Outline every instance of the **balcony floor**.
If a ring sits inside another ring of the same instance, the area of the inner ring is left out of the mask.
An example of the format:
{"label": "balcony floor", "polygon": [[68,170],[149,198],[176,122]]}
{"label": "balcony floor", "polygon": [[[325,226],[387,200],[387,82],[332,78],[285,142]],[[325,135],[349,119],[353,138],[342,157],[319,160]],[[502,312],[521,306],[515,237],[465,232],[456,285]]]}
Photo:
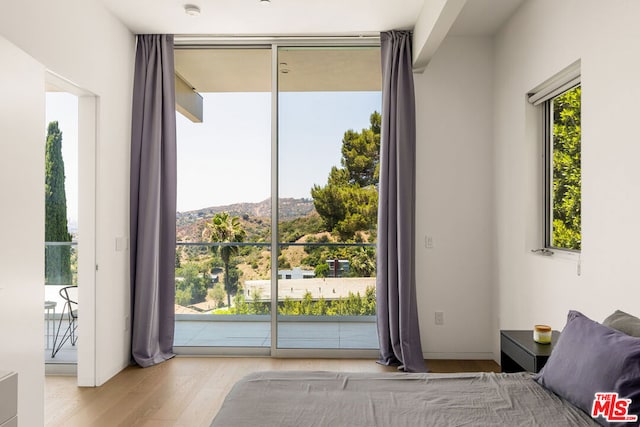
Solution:
{"label": "balcony floor", "polygon": [[[369,321],[294,321],[290,320],[279,323],[279,348],[318,349],[378,349],[376,323]],[[270,347],[271,343],[270,321],[266,320],[246,321],[248,320],[236,321],[230,320],[218,321],[210,320],[176,320],[174,346],[182,347]],[[77,347],[82,344],[79,340],[75,347],[68,340],[54,358],[51,357],[54,330],[52,318],[48,335],[45,322],[45,347],[44,356],[46,364],[77,364]],[[67,327],[63,321],[61,332]]]}
{"label": "balcony floor", "polygon": [[[67,340],[63,346],[53,358],[51,354],[53,349],[55,334],[58,324],[59,319],[51,319],[49,325],[47,325],[47,320],[45,317],[44,332],[44,344],[45,348],[44,353],[45,364],[77,364],[77,346],[81,343],[78,341],[74,347],[69,340]],[[68,323],[64,319],[60,326],[60,335],[61,337],[67,327]]]}
{"label": "balcony floor", "polygon": [[[378,341],[376,323],[369,321],[296,321],[289,320],[279,323],[278,336],[278,348],[363,349],[378,349]],[[270,321],[252,321],[178,320],[176,324],[174,346],[249,347],[270,347],[271,343]]]}

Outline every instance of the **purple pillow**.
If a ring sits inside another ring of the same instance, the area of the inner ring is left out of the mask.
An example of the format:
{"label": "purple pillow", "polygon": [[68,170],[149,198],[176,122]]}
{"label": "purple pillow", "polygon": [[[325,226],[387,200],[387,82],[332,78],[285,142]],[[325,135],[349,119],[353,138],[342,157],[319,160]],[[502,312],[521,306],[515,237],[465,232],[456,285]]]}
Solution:
{"label": "purple pillow", "polygon": [[624,312],[620,310],[616,310],[616,311],[606,318],[602,323],[604,325],[609,327],[620,331],[628,335],[636,337],[640,337],[640,319],[636,317]]}
{"label": "purple pillow", "polygon": [[[593,321],[577,311],[569,311],[566,324],[545,366],[535,378],[541,385],[569,401],[591,415],[595,392],[617,392],[620,398],[631,399],[628,414],[640,416],[640,338],[633,337]],[[609,425],[602,416],[595,420],[604,425]]]}

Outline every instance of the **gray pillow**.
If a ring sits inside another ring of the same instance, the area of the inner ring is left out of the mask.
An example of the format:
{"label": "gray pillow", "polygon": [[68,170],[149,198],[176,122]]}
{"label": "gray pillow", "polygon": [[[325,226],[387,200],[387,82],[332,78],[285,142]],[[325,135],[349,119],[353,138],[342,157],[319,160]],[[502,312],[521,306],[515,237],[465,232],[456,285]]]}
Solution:
{"label": "gray pillow", "polygon": [[640,319],[636,317],[624,312],[620,310],[616,310],[614,313],[609,316],[603,321],[603,325],[607,326],[620,331],[628,335],[636,337],[640,337]]}
{"label": "gray pillow", "polygon": [[[567,322],[545,366],[535,378],[540,384],[590,414],[596,392],[617,392],[620,398],[631,399],[628,415],[640,415],[640,338],[635,338],[591,320],[577,311],[569,311]],[[604,425],[609,425],[601,416],[595,420]]]}

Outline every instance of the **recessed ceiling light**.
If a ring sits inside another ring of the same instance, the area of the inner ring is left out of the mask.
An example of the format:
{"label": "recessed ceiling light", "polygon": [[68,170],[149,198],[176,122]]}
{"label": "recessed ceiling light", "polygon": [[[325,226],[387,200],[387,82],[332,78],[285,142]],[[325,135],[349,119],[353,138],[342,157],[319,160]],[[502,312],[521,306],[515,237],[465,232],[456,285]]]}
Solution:
{"label": "recessed ceiling light", "polygon": [[185,13],[188,15],[192,16],[196,16],[200,15],[201,11],[199,7],[195,5],[189,4],[188,4],[184,6]]}
{"label": "recessed ceiling light", "polygon": [[266,5],[270,4],[270,0],[259,0],[260,4],[265,5]]}

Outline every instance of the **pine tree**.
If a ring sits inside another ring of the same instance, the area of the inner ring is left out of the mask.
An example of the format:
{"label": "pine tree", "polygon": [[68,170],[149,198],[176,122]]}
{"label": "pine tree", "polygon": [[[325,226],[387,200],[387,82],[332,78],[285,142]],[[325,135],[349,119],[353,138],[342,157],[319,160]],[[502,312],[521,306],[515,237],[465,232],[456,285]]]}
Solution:
{"label": "pine tree", "polygon": [[[71,242],[71,236],[68,231],[67,222],[67,210],[66,201],[64,163],[62,155],[62,133],[59,128],[57,120],[49,123],[46,141],[46,147],[45,166],[46,170],[45,181],[45,242]],[[47,284],[68,285],[72,283],[70,266],[71,250],[71,245],[54,245],[45,247],[45,280]]]}
{"label": "pine tree", "polygon": [[378,187],[380,153],[380,129],[381,117],[379,113],[375,112],[370,117],[370,128],[357,132],[349,130],[345,132],[342,143],[342,150],[341,168],[333,167],[330,171],[326,186],[322,187],[315,185],[311,190],[315,208],[321,217],[327,230],[338,233],[342,240],[352,239],[358,231],[369,231],[374,232],[377,222]]}

